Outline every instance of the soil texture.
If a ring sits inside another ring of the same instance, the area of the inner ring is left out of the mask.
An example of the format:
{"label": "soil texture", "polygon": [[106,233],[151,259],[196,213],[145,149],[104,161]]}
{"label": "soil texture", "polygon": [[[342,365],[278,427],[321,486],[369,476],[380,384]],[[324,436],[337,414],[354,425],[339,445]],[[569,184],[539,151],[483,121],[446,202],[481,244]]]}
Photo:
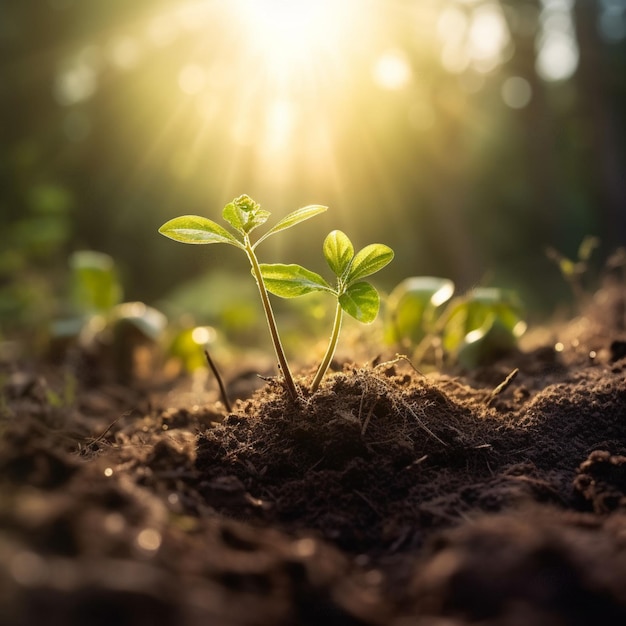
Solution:
{"label": "soil texture", "polygon": [[626,624],[626,295],[622,284],[606,284],[578,318],[540,333],[522,350],[473,372],[447,371],[422,374],[405,357],[381,356],[369,364],[337,363],[317,393],[307,394],[307,376],[298,379],[302,397],[293,402],[277,379],[269,380],[226,413],[216,391],[191,392],[185,380],[168,389],[143,383],[121,385],[86,361],[69,375],[65,368],[8,362],[1,365],[0,444],[0,625],[233,626],[343,625],[358,626],[567,626]]}

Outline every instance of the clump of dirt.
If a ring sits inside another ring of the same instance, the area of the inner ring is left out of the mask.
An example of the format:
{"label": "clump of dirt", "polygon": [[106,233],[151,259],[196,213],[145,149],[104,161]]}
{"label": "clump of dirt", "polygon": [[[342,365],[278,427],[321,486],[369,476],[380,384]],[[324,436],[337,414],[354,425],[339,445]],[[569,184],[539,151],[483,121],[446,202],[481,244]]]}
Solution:
{"label": "clump of dirt", "polygon": [[[399,539],[387,528],[390,512],[428,472],[425,468],[434,466],[483,465],[489,449],[490,425],[477,412],[454,401],[442,387],[417,373],[398,372],[399,363],[393,362],[370,368],[347,365],[342,372],[331,375],[323,387],[313,395],[293,402],[278,383],[263,389],[242,405],[240,412],[229,416],[199,436],[196,466],[199,472],[198,490],[217,511],[250,521],[274,524],[291,531],[314,531],[345,549],[355,553],[384,548]],[[225,502],[221,496],[227,485],[230,493]]]}
{"label": "clump of dirt", "polygon": [[[425,480],[432,485],[429,467],[483,466],[486,472],[486,460],[489,455],[492,423],[473,408],[456,402],[441,383],[436,383],[405,366],[403,372],[398,371],[403,362],[391,362],[372,367],[345,366],[342,372],[332,374],[319,391],[294,403],[276,383],[271,390],[263,389],[242,405],[240,414],[232,415],[199,436],[196,466],[199,472],[198,490],[219,512],[265,523],[276,524],[290,531],[303,530],[313,531],[354,553],[385,549],[399,539],[389,525],[390,511],[404,501],[416,484]],[[239,498],[230,497],[228,502],[215,502],[216,486],[227,482],[239,488]]]}
{"label": "clump of dirt", "polygon": [[555,368],[555,381],[532,395],[523,383],[531,375],[519,371],[513,388],[499,396],[492,387],[470,388],[458,379],[441,376],[424,377],[399,360],[372,368],[347,367],[330,377],[325,386],[314,395],[294,404],[278,384],[262,390],[240,406],[242,410],[202,433],[198,440],[196,489],[217,512],[249,522],[275,525],[287,531],[311,531],[350,552],[384,555],[399,549],[419,549],[428,535],[480,512],[497,512],[526,500],[573,505],[576,497],[573,479],[590,451],[598,447],[626,454],[626,423],[620,418],[626,402],[622,367],[592,367],[583,374]]}

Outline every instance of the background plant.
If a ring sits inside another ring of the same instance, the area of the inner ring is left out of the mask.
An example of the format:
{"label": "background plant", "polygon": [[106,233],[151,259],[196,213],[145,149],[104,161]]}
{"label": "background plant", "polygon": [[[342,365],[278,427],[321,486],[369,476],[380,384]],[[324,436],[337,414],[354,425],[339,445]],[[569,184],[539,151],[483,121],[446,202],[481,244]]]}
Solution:
{"label": "background plant", "polygon": [[51,326],[53,346],[60,346],[64,349],[72,345],[78,345],[80,349],[103,361],[109,360],[115,376],[120,382],[128,382],[135,374],[135,358],[137,350],[142,346],[154,346],[163,338],[167,323],[165,315],[158,310],[141,302],[123,301],[123,289],[113,257],[104,253],[91,250],[73,252],[69,259],[70,271],[70,296],[67,308],[67,314],[55,320]]}
{"label": "background plant", "polygon": [[571,259],[552,247],[548,247],[546,250],[547,257],[557,265],[563,278],[570,288],[574,297],[575,302],[579,307],[583,305],[590,290],[585,287],[584,280],[589,274],[591,257],[600,244],[599,238],[595,236],[585,236],[579,245],[575,259]]}
{"label": "background plant", "polygon": [[380,305],[380,298],[376,289],[369,282],[361,280],[379,271],[393,259],[394,253],[390,247],[377,243],[368,245],[355,254],[354,247],[350,240],[342,231],[334,230],[326,238],[323,244],[323,254],[336,279],[335,287],[331,286],[322,276],[297,264],[261,264],[261,270],[267,289],[271,293],[284,298],[292,298],[315,292],[327,292],[335,296],[337,301],[332,332],[326,352],[314,378],[310,392],[315,392],[329,367],[336,349],[341,328],[344,311],[362,323],[371,323],[376,318]]}
{"label": "background plant", "polygon": [[435,324],[441,312],[441,307],[451,299],[455,289],[454,283],[450,279],[431,276],[413,276],[403,280],[394,288],[387,298],[385,322],[385,340],[389,343],[393,343],[404,349],[408,349],[412,345],[417,345],[428,335],[432,334],[435,330]]}
{"label": "background plant", "polygon": [[430,352],[434,352],[436,363],[444,357],[467,368],[473,368],[489,362],[515,348],[526,327],[521,315],[521,306],[518,298],[514,292],[496,288],[478,287],[453,298],[455,286],[449,279],[433,277],[411,277],[401,282],[391,293],[388,299],[385,320],[385,340],[404,350],[411,350],[415,359],[422,363]]}

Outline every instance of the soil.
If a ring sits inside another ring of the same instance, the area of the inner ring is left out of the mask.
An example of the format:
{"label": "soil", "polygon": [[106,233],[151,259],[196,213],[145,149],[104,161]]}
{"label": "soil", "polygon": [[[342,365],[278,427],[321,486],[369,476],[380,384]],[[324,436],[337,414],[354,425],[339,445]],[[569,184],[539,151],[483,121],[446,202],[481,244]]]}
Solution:
{"label": "soil", "polygon": [[419,626],[550,626],[626,624],[626,296],[622,284],[608,284],[597,292],[583,315],[535,335],[524,348],[474,372],[444,371],[423,375],[406,358],[378,357],[371,364],[337,363],[317,394],[306,394],[308,376],[297,379],[303,395],[294,403],[277,380],[269,380],[226,413],[216,391],[196,392],[183,380],[172,386],[115,383],[96,361],[80,360],[77,389],[64,368],[8,362],[2,365],[3,394],[0,409],[0,618],[1,626],[163,625],[278,626],[282,625]]}

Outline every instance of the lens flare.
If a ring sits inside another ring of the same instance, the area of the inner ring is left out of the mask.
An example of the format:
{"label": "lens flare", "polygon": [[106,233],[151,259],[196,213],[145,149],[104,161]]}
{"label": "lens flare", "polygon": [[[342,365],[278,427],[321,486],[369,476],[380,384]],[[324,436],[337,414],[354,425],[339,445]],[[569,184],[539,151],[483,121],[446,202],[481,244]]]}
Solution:
{"label": "lens flare", "polygon": [[314,2],[298,0],[231,0],[224,9],[230,35],[219,51],[206,59],[209,70],[216,57],[234,59],[230,75],[237,87],[231,90],[234,100],[229,107],[233,110],[231,136],[239,149],[245,149],[258,177],[266,182],[288,180],[296,167],[311,172],[332,169],[333,155],[323,138],[336,135],[337,112],[341,111],[341,100],[350,88],[356,48],[364,46],[370,33],[371,15],[364,4],[359,4],[354,0],[318,0]]}
{"label": "lens flare", "polygon": [[350,30],[350,18],[358,13],[354,2],[337,2],[333,0],[318,0],[314,2],[307,0],[234,0],[231,6],[235,19],[240,23],[242,39],[270,65],[269,69],[280,72],[290,69],[296,69],[299,64],[312,62],[317,58],[336,49],[340,37]]}

